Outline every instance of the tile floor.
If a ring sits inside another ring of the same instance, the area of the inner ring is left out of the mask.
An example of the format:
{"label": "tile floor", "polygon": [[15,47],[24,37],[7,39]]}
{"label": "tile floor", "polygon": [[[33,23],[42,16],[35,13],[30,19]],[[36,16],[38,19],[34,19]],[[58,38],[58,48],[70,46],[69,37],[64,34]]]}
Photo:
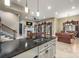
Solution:
{"label": "tile floor", "polygon": [[56,47],[56,58],[79,58],[79,38],[77,38],[74,42],[73,44],[68,44],[60,42],[57,42]]}

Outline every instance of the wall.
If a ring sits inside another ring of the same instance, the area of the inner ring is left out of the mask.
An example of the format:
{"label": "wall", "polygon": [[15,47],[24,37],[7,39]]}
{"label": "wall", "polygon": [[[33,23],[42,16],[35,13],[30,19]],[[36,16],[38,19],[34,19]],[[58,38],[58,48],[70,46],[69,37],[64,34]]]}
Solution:
{"label": "wall", "polygon": [[75,16],[68,17],[62,18],[58,18],[60,19],[56,18],[52,19],[52,18],[47,19],[42,21],[40,21],[40,23],[44,21],[48,22],[52,22],[52,32],[54,36],[56,32],[59,32],[63,30],[63,23],[67,21],[73,21],[71,20],[75,21],[79,21],[79,15],[77,15]]}
{"label": "wall", "polygon": [[63,29],[63,23],[67,21],[73,21],[71,20],[75,21],[79,21],[79,15],[77,15],[75,16],[67,17],[58,19],[58,28],[59,26],[58,32],[62,31]]}
{"label": "wall", "polygon": [[17,36],[18,34],[19,30],[18,32],[19,28],[19,18],[14,14],[7,12],[0,11],[0,16],[2,20],[2,23],[11,28],[12,28],[12,29],[17,31]]}

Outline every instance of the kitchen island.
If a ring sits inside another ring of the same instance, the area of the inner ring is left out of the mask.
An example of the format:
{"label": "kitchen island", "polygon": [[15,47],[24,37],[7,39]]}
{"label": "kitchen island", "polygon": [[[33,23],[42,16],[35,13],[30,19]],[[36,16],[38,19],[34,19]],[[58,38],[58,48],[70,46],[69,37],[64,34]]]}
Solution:
{"label": "kitchen island", "polygon": [[[56,49],[55,49],[55,40],[56,38],[55,37],[52,37],[52,38],[38,38],[39,39],[29,40],[29,39],[19,39],[19,40],[8,41],[8,42],[1,43],[0,47],[1,46],[0,58],[12,58],[13,57],[13,58],[21,58],[22,57],[22,58],[35,58],[38,57],[38,58],[41,58],[41,55],[40,54],[41,52],[43,52],[41,49],[44,48],[45,51],[45,53],[48,53],[48,50],[46,50],[47,48],[51,47],[51,45],[54,45],[54,47],[52,49],[53,52],[52,53],[55,52]],[[30,51],[31,50],[31,54],[35,54],[36,53],[36,55],[31,56],[27,57],[29,52],[28,51]],[[32,48],[34,50],[34,48],[36,48],[36,50],[33,53]],[[53,57],[55,57],[55,55],[54,55],[56,53],[52,54]],[[23,54],[25,54],[26,55],[26,57]],[[48,43],[48,42],[50,42]],[[54,51],[53,50],[54,50]],[[25,53],[26,52],[26,53]],[[28,53],[27,52],[28,52]],[[22,56],[23,55],[23,56]],[[54,55],[54,56],[53,55]],[[24,57],[23,56],[24,56]]]}

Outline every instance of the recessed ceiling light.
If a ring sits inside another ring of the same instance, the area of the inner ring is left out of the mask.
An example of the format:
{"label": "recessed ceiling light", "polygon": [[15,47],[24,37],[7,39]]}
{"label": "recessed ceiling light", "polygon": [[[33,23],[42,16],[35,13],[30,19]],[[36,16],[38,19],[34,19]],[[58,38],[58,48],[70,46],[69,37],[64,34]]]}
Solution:
{"label": "recessed ceiling light", "polygon": [[55,12],[56,15],[58,15],[58,12]]}
{"label": "recessed ceiling light", "polygon": [[35,12],[32,12],[32,16],[34,13]]}
{"label": "recessed ceiling light", "polygon": [[19,2],[22,0],[17,0]]}
{"label": "recessed ceiling light", "polygon": [[49,10],[53,7],[50,6],[48,6],[48,10]]}
{"label": "recessed ceiling light", "polygon": [[41,16],[40,15],[39,11],[36,12],[37,17]]}
{"label": "recessed ceiling light", "polygon": [[75,0],[70,0],[72,2]]}
{"label": "recessed ceiling light", "polygon": [[75,9],[77,7],[73,6],[72,5],[72,9]]}
{"label": "recessed ceiling light", "polygon": [[29,17],[26,16],[25,18],[27,19]]}
{"label": "recessed ceiling light", "polygon": [[46,18],[45,15],[44,18]]}
{"label": "recessed ceiling light", "polygon": [[4,4],[7,6],[10,6],[10,0],[4,0]]}

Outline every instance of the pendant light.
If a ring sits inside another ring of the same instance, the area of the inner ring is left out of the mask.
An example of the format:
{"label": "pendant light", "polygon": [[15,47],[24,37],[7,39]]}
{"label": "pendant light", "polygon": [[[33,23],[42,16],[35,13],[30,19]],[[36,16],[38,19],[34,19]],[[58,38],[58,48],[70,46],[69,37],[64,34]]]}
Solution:
{"label": "pendant light", "polygon": [[10,6],[10,0],[4,0],[4,4],[7,6]]}
{"label": "pendant light", "polygon": [[40,16],[39,9],[39,0],[37,0],[37,11],[36,14],[38,18]]}
{"label": "pendant light", "polygon": [[27,3],[27,0],[26,1],[25,12],[28,13],[29,11]]}

